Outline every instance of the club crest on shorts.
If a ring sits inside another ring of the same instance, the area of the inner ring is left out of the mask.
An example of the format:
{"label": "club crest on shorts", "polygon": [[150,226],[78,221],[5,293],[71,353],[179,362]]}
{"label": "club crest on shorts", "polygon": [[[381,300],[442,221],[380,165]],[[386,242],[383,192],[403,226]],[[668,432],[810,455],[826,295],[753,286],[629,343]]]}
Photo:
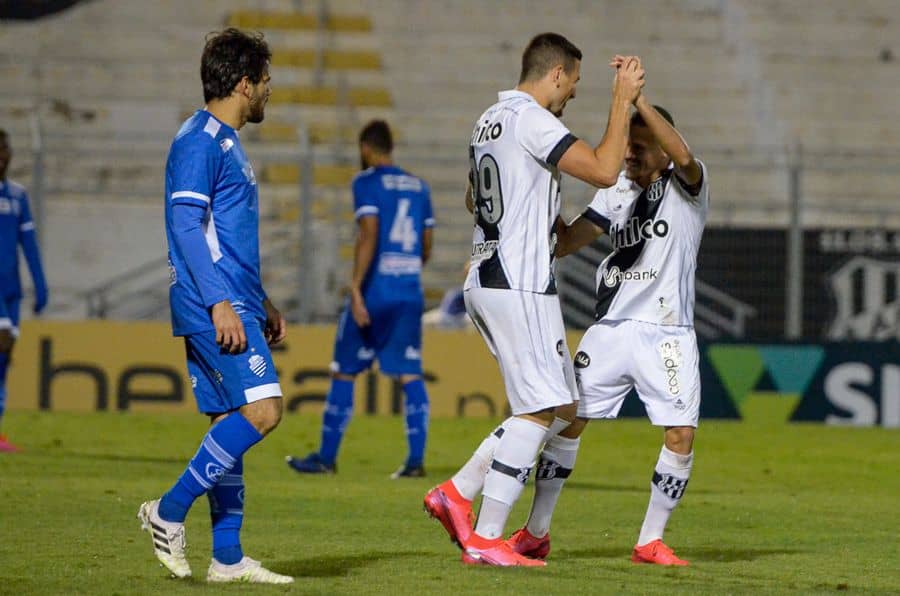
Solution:
{"label": "club crest on shorts", "polygon": [[248,359],[248,365],[251,370],[256,376],[261,377],[265,374],[267,368],[267,364],[264,357],[258,354],[255,354]]}
{"label": "club crest on shorts", "polygon": [[585,368],[589,366],[591,361],[589,356],[585,351],[580,351],[575,355],[574,362],[574,366],[577,368]]}
{"label": "club crest on shorts", "polygon": [[563,356],[564,354],[564,344],[563,340],[559,340],[556,344],[556,350],[558,354],[558,355]]}

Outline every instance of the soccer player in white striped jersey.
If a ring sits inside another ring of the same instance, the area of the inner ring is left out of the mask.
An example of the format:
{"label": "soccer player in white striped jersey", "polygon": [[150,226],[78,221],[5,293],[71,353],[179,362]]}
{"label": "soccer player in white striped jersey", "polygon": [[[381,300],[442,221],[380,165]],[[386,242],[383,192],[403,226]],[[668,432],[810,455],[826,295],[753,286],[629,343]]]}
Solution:
{"label": "soccer player in white striped jersey", "polygon": [[[533,38],[523,53],[521,76],[516,89],[500,92],[498,100],[477,119],[470,143],[471,172],[467,206],[475,215],[472,261],[464,289],[467,310],[499,364],[512,414],[497,430],[490,434],[458,473],[425,496],[425,508],[440,521],[463,550],[463,563],[508,566],[545,564],[515,553],[502,538],[510,509],[521,494],[541,446],[563,428],[573,419],[577,394],[553,272],[554,229],[560,209],[559,184],[561,171],[601,188],[613,185],[625,154],[629,108],[643,85],[643,70],[638,58],[629,58],[615,76],[608,127],[601,143],[595,149],[574,137],[558,118],[574,94],[580,75],[581,51],[560,34],[546,33]],[[483,497],[476,527],[471,527],[471,504],[480,491]]]}
{"label": "soccer player in white striped jersey", "polygon": [[[705,166],[694,157],[666,110],[651,105],[642,93],[635,103],[637,111],[631,118],[626,166],[614,187],[600,190],[584,213],[567,226],[560,226],[556,255],[562,257],[590,243],[602,233],[610,234],[614,251],[600,264],[596,276],[597,298],[596,323],[587,330],[578,347],[574,361],[580,397],[577,420],[559,436],[577,441],[589,419],[615,419],[628,392],[635,388],[653,425],[664,426],[664,443],[652,476],[650,503],[631,558],[633,562],[666,565],[688,565],[661,540],[670,515],[681,498],[689,480],[693,458],[692,443],[699,417],[700,395],[699,357],[693,323],[696,258],[709,207],[708,177]],[[545,556],[549,550],[549,528],[551,516],[565,477],[558,476],[536,493],[528,524],[509,540],[518,553]]]}

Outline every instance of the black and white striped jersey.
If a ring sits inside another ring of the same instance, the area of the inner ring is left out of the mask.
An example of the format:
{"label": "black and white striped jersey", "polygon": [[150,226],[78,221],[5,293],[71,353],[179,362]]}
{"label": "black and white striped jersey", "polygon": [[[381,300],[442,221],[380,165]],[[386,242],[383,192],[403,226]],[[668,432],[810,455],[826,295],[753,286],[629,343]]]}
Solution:
{"label": "black and white striped jersey", "polygon": [[476,123],[470,143],[470,176],[475,204],[475,219],[471,265],[465,288],[480,287],[509,289],[542,293],[557,293],[552,271],[552,228],[560,209],[558,161],[566,150],[577,140],[557,117],[537,103],[531,95],[517,90],[499,92],[499,100],[482,114]]}
{"label": "black and white striped jersey", "polygon": [[596,320],[636,320],[663,325],[693,326],[696,260],[709,206],[708,174],[705,166],[701,163],[702,179],[691,188],[680,180],[671,167],[646,188],[641,188],[621,172],[616,185],[598,191],[584,215],[602,228],[610,235],[614,251],[600,264],[596,274],[597,304]]}

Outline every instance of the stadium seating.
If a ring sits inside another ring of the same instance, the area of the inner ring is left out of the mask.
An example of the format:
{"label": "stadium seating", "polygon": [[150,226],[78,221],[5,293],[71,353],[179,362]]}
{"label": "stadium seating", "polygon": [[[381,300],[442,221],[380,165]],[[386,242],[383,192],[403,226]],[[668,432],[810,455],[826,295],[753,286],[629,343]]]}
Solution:
{"label": "stadium seating", "polygon": [[[582,81],[564,120],[577,135],[596,143],[604,131],[612,73],[605,64],[612,53],[640,53],[648,70],[648,97],[672,110],[680,129],[711,170],[714,225],[785,225],[790,211],[789,165],[798,146],[804,173],[800,178],[807,225],[845,225],[849,217],[861,224],[900,225],[895,196],[900,146],[897,63],[900,20],[892,0],[779,2],[775,0],[636,0],[626,3],[607,1],[459,0],[451,4],[405,0],[328,0],[328,15],[316,14],[317,4],[278,0],[203,0],[177,4],[97,0],[34,23],[5,24],[0,41],[0,122],[11,132],[17,153],[11,174],[29,184],[34,160],[30,148],[38,112],[43,134],[41,167],[45,206],[44,230],[49,274],[60,286],[82,291],[163,254],[159,200],[166,149],[177,124],[202,102],[197,72],[202,35],[227,24],[264,30],[273,48],[273,94],[264,124],[241,131],[261,183],[266,231],[282,240],[266,259],[266,273],[277,286],[273,295],[294,306],[299,253],[282,247],[299,243],[302,210],[297,201],[306,171],[312,190],[309,243],[324,243],[315,256],[348,244],[353,232],[348,184],[358,164],[355,143],[358,127],[371,117],[386,117],[394,126],[399,141],[397,162],[431,182],[439,225],[434,262],[424,273],[431,295],[459,282],[472,224],[461,204],[468,165],[465,150],[474,117],[495,99],[496,91],[516,85],[521,48],[532,34],[553,29],[567,34],[585,53]],[[335,297],[347,272],[348,259],[337,257],[316,265],[323,273],[313,311],[320,320],[333,316]],[[564,181],[564,214],[574,216],[589,199],[592,191],[578,181]],[[121,236],[99,234],[80,206],[103,205],[104,218],[115,221]],[[144,238],[141,245],[122,250],[117,241]]]}

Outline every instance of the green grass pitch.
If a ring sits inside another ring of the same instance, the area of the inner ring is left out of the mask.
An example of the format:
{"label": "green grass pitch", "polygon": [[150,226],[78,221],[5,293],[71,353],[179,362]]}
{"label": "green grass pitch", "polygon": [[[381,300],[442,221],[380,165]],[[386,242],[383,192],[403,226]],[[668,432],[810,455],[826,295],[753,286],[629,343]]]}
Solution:
{"label": "green grass pitch", "polygon": [[[0,594],[195,594],[204,593],[391,594],[488,594],[881,593],[900,592],[900,436],[897,431],[782,424],[783,412],[742,422],[703,421],[696,440],[694,472],[686,494],[670,523],[665,539],[693,566],[679,569],[634,565],[628,559],[646,508],[649,481],[661,440],[661,432],[642,420],[595,423],[585,434],[575,472],[563,492],[552,529],[552,551],[545,569],[498,569],[465,567],[441,527],[421,510],[425,491],[452,473],[498,421],[483,419],[433,419],[426,463],[430,478],[394,481],[387,478],[405,455],[402,418],[357,416],[351,423],[339,461],[339,474],[331,477],[300,477],[283,463],[286,453],[305,454],[318,442],[319,415],[288,415],[279,428],[245,458],[247,501],[243,535],[245,552],[277,571],[297,576],[291,587],[242,586],[208,587],[204,581],[210,546],[208,504],[201,498],[188,518],[188,556],[194,571],[192,580],[173,580],[156,564],[147,534],[140,531],[135,515],[141,501],[158,497],[177,477],[206,430],[203,416],[150,414],[81,414],[8,412],[4,429],[26,449],[22,453],[0,457]],[[512,514],[509,532],[523,524],[532,493],[529,486]]]}

